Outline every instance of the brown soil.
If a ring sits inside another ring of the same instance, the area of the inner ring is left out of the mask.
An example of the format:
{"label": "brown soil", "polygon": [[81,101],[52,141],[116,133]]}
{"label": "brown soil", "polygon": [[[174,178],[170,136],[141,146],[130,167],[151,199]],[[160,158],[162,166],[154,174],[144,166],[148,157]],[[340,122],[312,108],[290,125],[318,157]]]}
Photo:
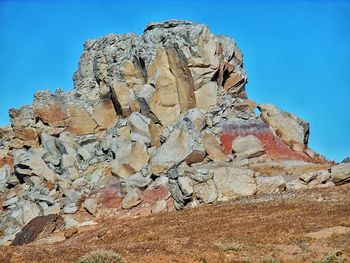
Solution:
{"label": "brown soil", "polygon": [[[119,220],[112,218],[105,219],[91,229],[79,233],[64,241],[53,244],[32,244],[21,246],[0,247],[0,262],[40,262],[61,263],[74,262],[83,255],[96,249],[102,248],[118,252],[127,262],[149,262],[153,263],[162,262],[209,262],[350,262],[350,185],[333,188],[311,190],[295,193],[287,193],[249,198],[212,205],[203,205],[198,208],[184,211],[178,211],[138,218]],[[332,233],[332,229],[327,228],[336,227],[342,231]],[[315,235],[307,234],[327,229]]]}

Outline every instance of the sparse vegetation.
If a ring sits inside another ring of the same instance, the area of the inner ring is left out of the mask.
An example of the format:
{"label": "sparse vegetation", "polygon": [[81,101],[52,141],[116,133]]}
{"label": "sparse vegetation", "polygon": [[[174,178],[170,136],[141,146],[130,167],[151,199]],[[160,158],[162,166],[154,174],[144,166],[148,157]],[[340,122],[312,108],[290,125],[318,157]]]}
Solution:
{"label": "sparse vegetation", "polygon": [[321,259],[312,262],[315,263],[344,263],[349,262],[349,258],[348,258],[340,253],[338,252],[339,253],[335,253],[328,255],[325,257]]}
{"label": "sparse vegetation", "polygon": [[114,252],[113,251],[100,249],[92,252],[80,258],[77,262],[78,263],[126,263],[126,261],[118,254]]}
{"label": "sparse vegetation", "polygon": [[279,261],[272,256],[268,256],[264,258],[261,262],[262,263],[279,263]]}
{"label": "sparse vegetation", "polygon": [[234,242],[230,242],[228,243],[217,243],[216,245],[220,247],[220,248],[226,252],[230,251],[239,252],[243,250],[244,248],[245,247],[241,244]]}

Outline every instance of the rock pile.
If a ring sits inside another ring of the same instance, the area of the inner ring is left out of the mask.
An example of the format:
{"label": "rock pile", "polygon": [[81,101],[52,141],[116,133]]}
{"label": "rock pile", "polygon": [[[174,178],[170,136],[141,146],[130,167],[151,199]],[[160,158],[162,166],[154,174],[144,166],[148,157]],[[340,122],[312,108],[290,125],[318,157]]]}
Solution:
{"label": "rock pile", "polygon": [[[0,128],[1,143],[0,156],[1,244],[21,244],[57,230],[73,228],[93,223],[94,217],[107,215],[130,216],[139,216],[236,198],[242,196],[277,192],[286,190],[337,185],[350,181],[350,163],[344,163],[334,166],[308,148],[309,126],[305,121],[270,104],[257,104],[247,98],[245,87],[247,76],[244,70],[242,53],[231,38],[211,34],[206,26],[185,21],[169,21],[148,25],[141,36],[130,34],[117,35],[111,34],[96,40],[90,40],[85,43],[78,70],[74,75],[74,89],[68,93],[58,90],[53,94],[48,91],[36,92],[33,105],[10,110],[11,125]],[[255,114],[255,107],[261,111],[260,117]],[[30,235],[25,235],[22,231],[30,231]]]}

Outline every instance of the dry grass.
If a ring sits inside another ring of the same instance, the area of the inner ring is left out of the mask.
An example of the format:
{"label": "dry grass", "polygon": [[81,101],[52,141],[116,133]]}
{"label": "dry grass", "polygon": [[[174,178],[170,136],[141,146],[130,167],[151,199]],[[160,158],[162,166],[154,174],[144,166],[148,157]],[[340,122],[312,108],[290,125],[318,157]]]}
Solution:
{"label": "dry grass", "polygon": [[112,251],[105,250],[101,249],[102,250],[97,250],[90,253],[84,256],[77,261],[77,263],[126,263],[120,255]]}
{"label": "dry grass", "polygon": [[244,248],[245,247],[241,244],[234,242],[222,243],[220,242],[215,244],[219,247],[225,252],[231,251],[238,252],[242,251]]}
{"label": "dry grass", "polygon": [[312,262],[315,263],[344,263],[349,262],[349,258],[345,256],[340,253],[335,253],[328,255],[321,259]]}
{"label": "dry grass", "polygon": [[279,263],[279,261],[272,256],[268,256],[264,258],[261,262],[262,263]]}

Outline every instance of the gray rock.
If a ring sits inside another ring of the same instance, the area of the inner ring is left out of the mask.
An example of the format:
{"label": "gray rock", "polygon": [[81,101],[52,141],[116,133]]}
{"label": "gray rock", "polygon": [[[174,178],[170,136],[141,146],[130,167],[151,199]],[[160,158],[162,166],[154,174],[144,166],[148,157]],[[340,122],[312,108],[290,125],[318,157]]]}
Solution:
{"label": "gray rock", "polygon": [[151,119],[139,113],[135,112],[133,112],[129,117],[128,119],[131,127],[131,139],[132,141],[141,142],[145,143],[146,145],[150,145],[151,136],[150,135],[149,126],[151,123]]}
{"label": "gray rock", "polygon": [[[57,146],[59,144],[58,139],[42,132],[41,136],[41,140],[44,150],[43,157],[42,155],[43,160],[47,163],[51,163],[52,165],[57,166],[61,163],[62,155],[60,151]],[[65,150],[64,147],[60,146],[60,147],[65,154]]]}
{"label": "gray rock", "polygon": [[337,185],[343,184],[349,182],[350,182],[350,163],[343,163],[333,166],[330,168],[332,181]]}
{"label": "gray rock", "polygon": [[226,165],[228,166],[218,166],[214,168],[214,175],[213,179],[217,188],[218,194],[218,201],[224,201],[230,199],[236,198],[239,196],[247,196],[252,195],[257,192],[257,187],[255,181],[255,173],[251,170],[247,169],[243,169],[232,166]]}
{"label": "gray rock", "polygon": [[151,180],[150,175],[145,177],[142,173],[138,172],[128,177],[120,179],[122,186],[126,187],[127,189],[132,188],[143,188],[145,187],[152,182],[152,178]]}
{"label": "gray rock", "polygon": [[187,177],[179,177],[178,180],[178,184],[181,190],[185,196],[189,196],[192,195],[193,191],[193,183],[191,179]]}
{"label": "gray rock", "polygon": [[21,150],[17,150],[13,152],[14,158],[14,163],[16,172],[20,175],[37,176],[42,177],[48,181],[54,183],[57,177],[55,173],[50,169],[41,157],[43,151],[40,147],[35,149],[31,149],[27,151]]}
{"label": "gray rock", "polygon": [[44,216],[52,214],[59,214],[61,210],[61,205],[58,203],[54,203],[53,205],[49,206],[45,209],[43,210],[43,214]]}
{"label": "gray rock", "polygon": [[285,190],[286,186],[286,180],[281,176],[260,176],[256,178],[257,188],[257,193],[260,194],[269,194],[281,192]]}
{"label": "gray rock", "polygon": [[169,190],[174,200],[174,205],[176,209],[183,209],[187,201],[187,199],[182,192],[176,180],[174,179],[169,179]]}
{"label": "gray rock", "polygon": [[217,199],[218,195],[218,194],[215,183],[214,182],[212,179],[210,179],[202,183],[196,184],[195,184],[193,188],[195,197],[200,199],[201,200],[205,203],[211,203],[215,201]]}
{"label": "gray rock", "polygon": [[0,168],[0,181],[4,182],[5,183],[10,176],[11,175],[11,171],[10,168],[7,164],[5,165],[4,166]]}
{"label": "gray rock", "polygon": [[98,209],[98,203],[96,199],[91,198],[87,198],[83,203],[83,206],[90,214],[95,215],[97,213]]}

